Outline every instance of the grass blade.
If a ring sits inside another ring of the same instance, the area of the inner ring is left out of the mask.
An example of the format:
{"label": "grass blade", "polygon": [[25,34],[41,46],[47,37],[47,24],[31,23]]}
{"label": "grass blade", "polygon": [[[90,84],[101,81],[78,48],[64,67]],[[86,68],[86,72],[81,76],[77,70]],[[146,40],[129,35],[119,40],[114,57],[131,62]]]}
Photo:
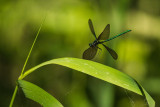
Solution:
{"label": "grass blade", "polygon": [[[45,17],[40,26],[36,36],[30,50],[24,64],[20,75],[19,77],[21,77],[23,74],[26,66],[29,58],[31,54],[32,50],[39,35],[41,29],[46,17]],[[18,88],[17,84],[15,88],[15,89],[10,102],[9,107],[12,107],[13,105],[13,103],[15,99]]]}
{"label": "grass blade", "polygon": [[30,69],[23,74],[19,79],[23,79],[23,78],[37,69],[43,66],[50,64],[56,64],[68,67],[78,71],[82,72],[100,79],[108,82],[126,89],[136,93],[140,95],[144,95],[141,93],[144,92],[145,97],[148,103],[149,107],[155,107],[155,103],[151,96],[146,92],[144,88],[141,88],[144,90],[141,90],[133,78],[126,74],[115,69],[99,63],[88,60],[81,59],[75,58],[58,58],[60,59],[55,59],[48,61],[47,61],[36,66]]}
{"label": "grass blade", "polygon": [[22,89],[26,97],[39,103],[40,104],[44,107],[63,107],[63,105],[56,99],[51,95],[41,88],[34,84],[23,80],[18,80],[19,85]]}

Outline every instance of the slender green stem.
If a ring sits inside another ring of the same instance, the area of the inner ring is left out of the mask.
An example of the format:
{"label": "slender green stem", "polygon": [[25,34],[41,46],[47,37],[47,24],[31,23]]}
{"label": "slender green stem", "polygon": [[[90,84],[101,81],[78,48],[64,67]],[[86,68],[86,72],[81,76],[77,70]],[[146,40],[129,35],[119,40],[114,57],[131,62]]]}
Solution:
{"label": "slender green stem", "polygon": [[16,86],[12,97],[9,107],[12,107],[14,101],[18,88],[17,84]]}
{"label": "slender green stem", "polygon": [[[21,75],[23,75],[24,71],[25,68],[31,53],[35,43],[37,39],[42,26],[44,21],[41,23],[41,25],[38,31],[33,43],[27,57],[23,67],[22,70]],[[44,18],[44,20],[45,20],[45,19]]]}
{"label": "slender green stem", "polygon": [[[24,71],[29,58],[32,51],[35,43],[38,37],[40,31],[44,22],[46,17],[45,17],[40,26],[36,36],[30,50],[27,57],[23,67],[20,75],[18,79],[19,80],[23,79],[20,77],[23,77]],[[17,84],[14,91],[14,92],[12,96],[12,97],[9,107],[12,107],[14,101],[18,88]]]}

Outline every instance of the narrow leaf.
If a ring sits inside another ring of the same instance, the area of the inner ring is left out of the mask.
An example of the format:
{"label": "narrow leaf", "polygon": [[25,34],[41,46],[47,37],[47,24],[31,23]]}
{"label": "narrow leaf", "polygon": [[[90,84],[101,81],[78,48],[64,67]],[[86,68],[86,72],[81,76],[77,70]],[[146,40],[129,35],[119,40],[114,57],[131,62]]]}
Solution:
{"label": "narrow leaf", "polygon": [[18,80],[18,82],[24,93],[26,97],[37,102],[43,106],[44,107],[63,107],[63,105],[56,99],[51,95],[41,88],[34,84],[23,80]]}
{"label": "narrow leaf", "polygon": [[[22,79],[29,74],[39,68],[45,65],[52,64],[56,64],[68,67],[73,69],[87,74],[95,77],[108,82],[113,84],[124,88],[134,92],[140,95],[143,95],[141,90],[133,78],[126,74],[108,66],[95,62],[88,60],[81,59],[75,58],[58,58],[60,59],[55,59],[48,61],[47,61],[36,66],[30,69],[24,73],[25,74],[18,79]],[[144,88],[143,87],[143,91],[146,99],[148,103],[149,107],[155,107],[155,103],[151,96],[146,92]]]}

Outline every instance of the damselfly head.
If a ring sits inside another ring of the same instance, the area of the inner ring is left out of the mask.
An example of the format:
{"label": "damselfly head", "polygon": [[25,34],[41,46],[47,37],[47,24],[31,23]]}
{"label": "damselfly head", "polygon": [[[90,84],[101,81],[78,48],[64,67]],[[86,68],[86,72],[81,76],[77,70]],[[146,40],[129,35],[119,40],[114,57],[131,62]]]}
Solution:
{"label": "damselfly head", "polygon": [[89,43],[90,48],[92,45],[92,43]]}

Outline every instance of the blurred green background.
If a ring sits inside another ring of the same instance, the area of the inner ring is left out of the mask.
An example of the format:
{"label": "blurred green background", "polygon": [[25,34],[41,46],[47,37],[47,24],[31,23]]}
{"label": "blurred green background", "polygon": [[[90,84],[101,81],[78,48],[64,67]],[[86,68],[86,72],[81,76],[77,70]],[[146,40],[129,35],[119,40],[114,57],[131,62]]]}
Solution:
{"label": "blurred green background", "polygon": [[[88,24],[88,18],[92,19],[96,34],[99,35],[107,24],[111,25],[111,37],[124,31],[131,29],[132,31],[123,36],[106,43],[110,47],[118,53],[119,57],[117,61],[114,60],[105,49],[93,60],[122,71],[136,79],[148,92],[156,102],[156,106],[160,105],[160,70],[159,66],[160,62],[160,15],[160,0],[1,0],[0,3],[0,107],[6,107],[9,105],[17,79],[20,73],[38,29],[44,18],[46,15],[46,19],[27,65],[26,70],[45,61],[56,58],[67,57],[72,57],[81,58],[83,51],[89,47],[88,44],[94,40],[94,38],[90,31]],[[141,96],[95,78],[70,69],[68,68],[57,65],[49,65],[39,69],[24,79],[36,84],[54,96],[66,107],[144,107],[147,105]],[[21,90],[19,90],[14,103],[14,107],[39,107],[40,105],[32,101],[25,98]]]}

